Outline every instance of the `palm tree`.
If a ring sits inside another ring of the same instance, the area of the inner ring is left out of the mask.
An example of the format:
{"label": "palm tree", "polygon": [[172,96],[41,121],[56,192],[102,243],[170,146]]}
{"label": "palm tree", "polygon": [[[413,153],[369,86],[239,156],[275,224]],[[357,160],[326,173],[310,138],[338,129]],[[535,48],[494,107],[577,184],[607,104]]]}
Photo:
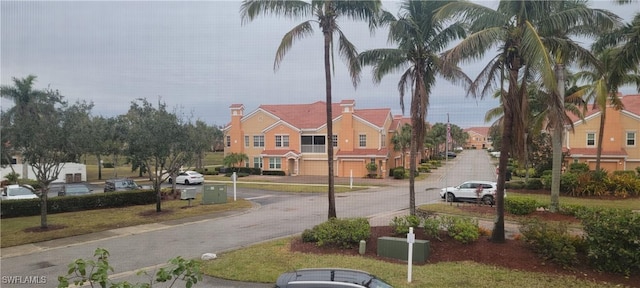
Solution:
{"label": "palm tree", "polygon": [[373,65],[373,81],[378,84],[384,76],[405,69],[400,78],[398,85],[401,107],[404,113],[404,95],[407,88],[411,88],[411,119],[412,133],[410,149],[410,214],[415,216],[415,177],[417,154],[422,153],[424,142],[426,113],[429,105],[429,96],[438,76],[463,85],[471,83],[470,79],[454,64],[443,59],[440,54],[452,41],[466,36],[462,25],[456,22],[446,27],[447,21],[434,18],[435,11],[450,2],[444,1],[407,1],[401,3],[400,12],[397,19],[389,13],[383,13],[381,23],[389,26],[388,42],[397,44],[398,48],[376,49],[363,52],[359,57],[362,65]]}
{"label": "palm tree", "polygon": [[[619,52],[614,59],[615,63],[614,65],[620,67],[620,69],[630,71],[638,71],[640,64],[640,13],[637,13],[631,23],[627,24],[612,31],[610,33],[602,34],[592,47],[595,53],[600,53],[609,48],[618,48]],[[635,82],[637,89],[640,93],[640,82]]]}
{"label": "palm tree", "polygon": [[[500,160],[497,195],[497,219],[491,238],[495,242],[504,242],[504,188],[506,168],[509,155],[523,160],[525,152],[525,140],[528,104],[527,87],[528,83],[536,74],[547,89],[555,90],[557,84],[550,52],[544,44],[542,35],[538,31],[560,30],[564,27],[572,27],[583,22],[591,16],[580,11],[563,11],[567,13],[554,14],[557,10],[554,1],[519,1],[500,1],[496,10],[478,4],[467,2],[455,2],[447,5],[438,12],[438,17],[445,19],[454,16],[460,17],[470,25],[471,35],[447,53],[449,58],[456,60],[463,59],[479,59],[488,51],[498,48],[498,53],[479,74],[472,87],[478,90],[480,97],[492,92],[499,86],[502,92],[506,76],[507,87],[505,93],[501,95],[504,113]],[[509,147],[511,151],[505,151]]]}
{"label": "palm tree", "polygon": [[393,147],[394,151],[401,152],[402,158],[402,167],[405,168],[405,159],[406,151],[410,148],[412,133],[412,129],[410,124],[406,123],[401,127],[400,131],[396,131],[391,140]]}
{"label": "palm tree", "polygon": [[333,159],[333,146],[330,141],[333,135],[332,110],[332,91],[331,72],[333,55],[334,35],[338,36],[338,54],[349,63],[348,67],[354,87],[359,83],[360,66],[357,61],[357,51],[355,47],[344,35],[338,24],[338,19],[343,18],[368,21],[370,29],[375,28],[375,18],[380,10],[381,4],[380,0],[366,1],[353,1],[341,0],[337,1],[325,0],[313,0],[309,3],[301,0],[243,0],[240,11],[243,22],[251,21],[261,14],[270,14],[292,18],[304,18],[313,16],[315,19],[304,21],[285,34],[277,50],[274,63],[274,70],[277,70],[285,55],[289,50],[295,40],[310,36],[313,32],[312,24],[318,24],[323,33],[324,47],[324,59],[326,103],[327,144],[328,182],[328,218],[336,218],[334,178]]}

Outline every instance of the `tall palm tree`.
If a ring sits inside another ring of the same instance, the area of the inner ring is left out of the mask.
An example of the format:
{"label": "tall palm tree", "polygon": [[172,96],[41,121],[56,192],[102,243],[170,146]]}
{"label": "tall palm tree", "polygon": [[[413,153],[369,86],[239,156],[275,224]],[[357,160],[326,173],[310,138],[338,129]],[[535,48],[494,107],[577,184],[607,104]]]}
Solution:
{"label": "tall palm tree", "polygon": [[456,23],[447,26],[447,21],[434,18],[435,11],[450,1],[407,1],[401,3],[399,14],[397,18],[389,13],[383,13],[381,23],[389,26],[388,42],[398,44],[397,48],[390,48],[376,49],[363,52],[359,57],[362,65],[373,65],[373,81],[379,83],[384,76],[405,69],[400,78],[398,85],[401,107],[404,113],[404,95],[407,88],[411,89],[411,109],[412,140],[410,147],[410,214],[415,216],[415,176],[417,155],[424,145],[425,123],[430,93],[436,82],[436,77],[440,76],[455,83],[470,85],[471,81],[454,63],[446,61],[440,55],[452,42],[465,36],[465,32],[462,24]]}
{"label": "tall palm tree", "polygon": [[328,218],[336,218],[333,158],[333,147],[331,141],[333,133],[332,112],[332,91],[331,72],[333,56],[334,35],[338,36],[338,53],[347,62],[350,74],[354,87],[359,83],[360,67],[357,60],[357,49],[344,35],[338,24],[338,19],[343,18],[359,21],[363,20],[368,21],[370,29],[375,28],[375,19],[380,10],[381,4],[380,0],[367,1],[345,0],[313,0],[309,2],[298,0],[243,0],[240,11],[243,22],[251,21],[261,14],[267,15],[271,14],[295,19],[297,18],[316,17],[301,23],[285,34],[276,52],[274,66],[276,71],[295,40],[310,36],[313,32],[312,24],[317,23],[322,31],[324,43],[324,65],[325,75],[327,142],[328,182]]}
{"label": "tall palm tree", "polygon": [[510,155],[522,160],[525,153],[525,128],[528,106],[527,85],[534,72],[546,87],[555,90],[557,84],[553,70],[553,63],[549,52],[538,29],[544,24],[545,29],[554,30],[563,27],[571,27],[590,16],[575,11],[560,15],[552,15],[555,10],[554,1],[534,1],[518,0],[516,1],[500,1],[496,10],[470,2],[455,2],[447,5],[438,12],[438,18],[460,17],[470,25],[470,36],[448,52],[448,57],[455,59],[479,59],[487,52],[497,47],[498,53],[479,74],[472,87],[478,90],[480,97],[492,92],[499,86],[502,91],[506,77],[507,86],[505,94],[501,94],[504,112],[502,140],[501,146],[503,150],[500,156],[497,198],[497,219],[490,239],[495,242],[504,242],[504,186],[507,162]]}
{"label": "tall palm tree", "polygon": [[[595,53],[600,53],[609,48],[618,48],[619,52],[614,59],[615,63],[614,66],[620,66],[621,70],[634,71],[638,71],[640,64],[640,13],[637,13],[631,22],[610,32],[611,33],[601,34],[600,38],[593,44],[592,48]],[[636,82],[635,85],[640,93],[640,82]]]}

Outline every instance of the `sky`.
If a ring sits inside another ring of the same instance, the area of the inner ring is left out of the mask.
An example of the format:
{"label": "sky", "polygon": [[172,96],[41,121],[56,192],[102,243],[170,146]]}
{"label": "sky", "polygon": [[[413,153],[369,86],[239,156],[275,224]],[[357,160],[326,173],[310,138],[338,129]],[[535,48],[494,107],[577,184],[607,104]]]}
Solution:
{"label": "sky", "polygon": [[[135,99],[144,98],[153,103],[163,102],[172,111],[191,121],[201,120],[210,125],[222,126],[230,122],[230,104],[244,104],[246,115],[263,104],[302,104],[325,100],[325,88],[321,31],[316,27],[313,36],[295,42],[276,72],[273,65],[276,50],[284,34],[303,21],[268,16],[260,17],[249,23],[242,23],[240,16],[240,1],[103,1],[0,1],[0,84],[13,85],[12,78],[23,78],[30,74],[37,75],[36,89],[50,88],[59,90],[69,102],[86,101],[95,104],[91,114],[109,117],[125,114]],[[358,87],[354,89],[344,62],[336,56],[333,80],[333,103],[349,99],[355,100],[356,109],[390,108],[393,114],[409,116],[410,92],[405,93],[405,112],[401,110],[397,85],[401,74],[389,74],[378,84],[374,84],[369,69],[364,69]],[[430,97],[427,120],[432,123],[449,121],[461,127],[491,126],[483,120],[486,111],[499,105],[495,98],[477,99],[466,97],[465,90],[439,78]],[[365,24],[343,21],[340,28],[359,51],[387,47],[387,30],[378,30],[372,35]],[[627,21],[640,10],[639,5],[616,6],[612,1],[593,1],[593,7],[609,9]],[[486,60],[461,66],[470,77],[475,78]],[[387,1],[382,3],[385,9],[397,14],[398,1]],[[13,105],[11,101],[3,98],[0,103],[3,110]],[[622,88],[623,94],[635,93],[633,87]],[[489,6],[497,2],[480,2]]]}

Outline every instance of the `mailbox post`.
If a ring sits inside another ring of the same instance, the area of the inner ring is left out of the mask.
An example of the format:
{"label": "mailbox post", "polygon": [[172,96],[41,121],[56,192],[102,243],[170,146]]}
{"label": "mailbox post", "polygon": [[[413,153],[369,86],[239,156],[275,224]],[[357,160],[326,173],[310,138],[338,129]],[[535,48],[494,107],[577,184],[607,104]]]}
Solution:
{"label": "mailbox post", "polygon": [[413,227],[409,227],[409,233],[407,234],[408,252],[408,274],[407,279],[408,283],[412,283],[412,267],[413,245],[415,242],[415,235],[413,231]]}

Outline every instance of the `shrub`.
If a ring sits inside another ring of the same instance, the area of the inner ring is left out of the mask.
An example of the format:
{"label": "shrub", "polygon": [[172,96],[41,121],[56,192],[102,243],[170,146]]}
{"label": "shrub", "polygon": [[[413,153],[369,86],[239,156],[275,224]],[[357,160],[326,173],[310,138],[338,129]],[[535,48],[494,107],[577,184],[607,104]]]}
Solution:
{"label": "shrub", "polygon": [[571,163],[569,166],[569,172],[578,173],[587,172],[589,171],[589,167],[587,163]]}
{"label": "shrub", "polygon": [[313,230],[309,229],[305,229],[301,235],[302,241],[305,242],[317,242],[318,240],[315,236],[315,234]]}
{"label": "shrub", "polygon": [[401,217],[397,217],[397,216],[393,218],[390,224],[394,229],[394,233],[397,235],[403,235],[408,233],[409,232],[409,228],[412,227],[416,228],[420,226],[421,222],[420,218],[414,215],[406,215]]}
{"label": "shrub", "polygon": [[582,223],[584,232],[587,234],[587,246],[590,263],[600,270],[621,273],[628,275],[640,273],[640,214],[629,210],[615,209],[607,209],[598,211],[588,211],[581,216]]}
{"label": "shrub", "polygon": [[406,175],[405,169],[401,167],[397,168],[396,167],[393,171],[393,178],[396,179],[404,179]]}
{"label": "shrub", "polygon": [[527,189],[536,190],[541,189],[543,188],[543,184],[541,180],[539,179],[529,179],[525,184],[525,188]]}
{"label": "shrub", "polygon": [[533,213],[537,209],[538,205],[537,201],[535,199],[527,198],[518,198],[510,197],[505,199],[505,208],[504,206],[505,211],[514,215],[525,215]]}
{"label": "shrub", "polygon": [[614,176],[623,175],[636,176],[636,173],[632,170],[616,170],[618,171],[613,171],[612,174]]}
{"label": "shrub", "polygon": [[104,162],[103,164],[103,168],[114,168],[114,163],[108,162]]}
{"label": "shrub", "polygon": [[550,175],[542,175],[540,179],[543,185],[543,188],[547,190],[551,189],[552,183],[552,175],[548,174]]}
{"label": "shrub", "polygon": [[[614,173],[614,175],[609,179],[608,184],[608,190],[613,192],[614,196],[626,198],[626,197],[639,195],[640,191],[640,179],[635,176],[635,175],[627,173],[620,173],[618,174]],[[618,171],[621,172],[634,172],[630,171]]]}
{"label": "shrub", "polygon": [[[560,181],[560,191],[572,195],[576,189],[578,185],[578,175],[575,173],[567,172],[563,174],[562,175]],[[550,188],[550,183],[549,186]]]}
{"label": "shrub", "polygon": [[307,236],[311,239],[315,238],[318,246],[335,246],[343,248],[350,248],[358,244],[362,240],[368,239],[370,235],[370,226],[368,220],[365,218],[351,218],[343,219],[331,218],[331,219],[318,225],[314,226],[312,230],[313,236]]}
{"label": "shrub", "polygon": [[474,219],[461,217],[451,216],[442,217],[442,221],[443,225],[447,231],[449,236],[460,242],[465,244],[470,243],[476,241],[479,237],[478,221]]}
{"label": "shrub", "polygon": [[262,171],[262,175],[279,176],[286,176],[286,173],[283,171],[265,170],[266,171]]}
{"label": "shrub", "polygon": [[569,235],[566,224],[562,223],[549,223],[541,221],[536,218],[531,218],[521,224],[520,231],[528,244],[532,245],[533,250],[544,259],[561,265],[564,267],[568,267],[577,262],[577,254],[574,242],[581,241],[574,236]]}
{"label": "shrub", "polygon": [[423,224],[425,235],[436,238],[437,239],[441,241],[440,235],[441,227],[441,222],[438,218],[434,217],[428,217],[423,220]]}
{"label": "shrub", "polygon": [[525,187],[525,183],[522,181],[511,181],[505,183],[505,189],[509,189],[518,190],[522,189]]}

